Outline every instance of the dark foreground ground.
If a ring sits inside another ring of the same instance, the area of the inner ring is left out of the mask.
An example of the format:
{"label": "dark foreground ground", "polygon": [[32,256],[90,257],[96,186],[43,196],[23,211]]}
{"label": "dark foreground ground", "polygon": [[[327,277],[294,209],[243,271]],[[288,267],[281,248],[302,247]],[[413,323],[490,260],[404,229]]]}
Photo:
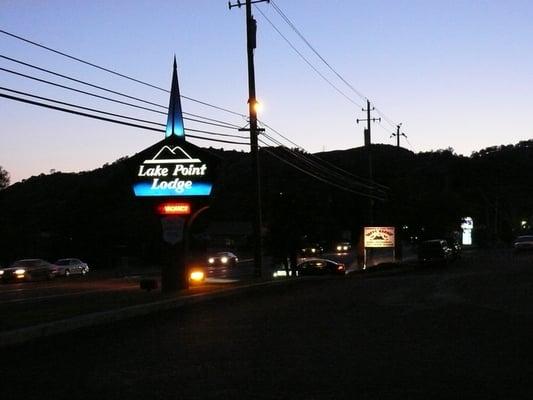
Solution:
{"label": "dark foreground ground", "polygon": [[0,399],[331,399],[438,398],[533,399],[533,256],[494,251],[470,255],[446,269],[414,270],[388,275],[354,275],[345,278],[300,280],[289,284],[258,288],[254,291],[137,319],[52,337],[16,347],[4,348],[0,357]]}

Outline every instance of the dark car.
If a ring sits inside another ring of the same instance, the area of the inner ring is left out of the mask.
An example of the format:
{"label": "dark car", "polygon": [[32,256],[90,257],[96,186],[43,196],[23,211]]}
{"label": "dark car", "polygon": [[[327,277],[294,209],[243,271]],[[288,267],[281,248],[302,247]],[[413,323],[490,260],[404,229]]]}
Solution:
{"label": "dark car", "polygon": [[238,258],[234,253],[228,252],[219,252],[209,257],[207,261],[209,266],[236,266],[238,262]]}
{"label": "dark car", "polygon": [[341,263],[332,260],[320,259],[309,259],[299,264],[296,269],[298,276],[315,275],[325,275],[329,274],[334,275],[344,275],[346,272],[345,265]]}
{"label": "dark car", "polygon": [[533,235],[522,235],[524,236],[519,236],[515,239],[513,243],[513,247],[516,251],[529,250],[533,250]]}
{"label": "dark car", "polygon": [[455,239],[451,238],[446,238],[448,239],[445,239],[448,246],[451,249],[452,253],[452,259],[456,259],[460,258],[462,250],[462,247],[460,243]]}
{"label": "dark car", "polygon": [[431,240],[427,240],[420,243],[418,250],[418,259],[420,263],[427,264],[444,264],[452,260],[454,256],[452,250],[444,239],[435,239]]}
{"label": "dark car", "polygon": [[58,267],[58,271],[57,275],[65,276],[69,276],[73,274],[79,274],[84,275],[89,272],[89,266],[84,262],[76,258],[65,258],[57,260],[54,264]]}
{"label": "dark car", "polygon": [[15,262],[7,268],[0,269],[0,277],[4,282],[11,281],[26,281],[44,279],[51,279],[57,275],[58,269],[55,265],[41,259],[23,259]]}
{"label": "dark car", "polygon": [[305,246],[301,248],[300,253],[301,257],[315,257],[322,254],[323,252],[323,247],[318,244],[311,244]]}

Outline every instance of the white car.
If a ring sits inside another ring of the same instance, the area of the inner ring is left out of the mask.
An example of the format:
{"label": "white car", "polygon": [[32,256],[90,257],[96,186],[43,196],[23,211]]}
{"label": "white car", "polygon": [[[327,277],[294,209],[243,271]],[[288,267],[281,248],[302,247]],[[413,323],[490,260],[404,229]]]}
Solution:
{"label": "white car", "polygon": [[519,236],[514,240],[513,245],[514,249],[518,251],[519,250],[533,250],[533,235],[522,235],[524,236]]}
{"label": "white car", "polygon": [[218,252],[212,256],[208,257],[208,265],[211,266],[234,266],[238,263],[238,259],[236,255],[230,252]]}
{"label": "white car", "polygon": [[64,276],[69,276],[73,274],[79,274],[84,275],[89,272],[89,266],[84,262],[76,258],[65,258],[57,260],[54,264],[57,266],[58,271],[57,275]]}

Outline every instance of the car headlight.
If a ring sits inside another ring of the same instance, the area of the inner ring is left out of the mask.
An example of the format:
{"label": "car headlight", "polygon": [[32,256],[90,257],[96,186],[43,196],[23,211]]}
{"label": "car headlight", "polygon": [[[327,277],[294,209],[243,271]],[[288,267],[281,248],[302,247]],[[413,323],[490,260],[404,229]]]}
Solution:
{"label": "car headlight", "polygon": [[342,245],[341,247],[340,245],[336,247],[337,251],[341,251],[342,249]]}
{"label": "car headlight", "polygon": [[208,262],[211,264],[213,264],[215,261],[216,260],[212,257],[208,259]]}
{"label": "car headlight", "polygon": [[4,273],[4,270],[0,270],[0,275],[1,277]]}
{"label": "car headlight", "polygon": [[221,262],[225,264],[226,263],[228,262],[228,257],[224,256],[221,258]]}
{"label": "car headlight", "polygon": [[316,251],[315,247],[314,249],[313,247],[311,250],[312,253],[315,253]]}
{"label": "car headlight", "polygon": [[22,268],[20,269],[15,270],[15,275],[17,275],[17,277],[23,276],[25,274],[26,270]]}
{"label": "car headlight", "polygon": [[345,250],[348,250],[348,246],[344,246],[343,249],[343,250],[347,251]]}
{"label": "car headlight", "polygon": [[202,271],[192,271],[190,274],[190,280],[194,282],[200,282],[204,280],[205,276],[204,272]]}

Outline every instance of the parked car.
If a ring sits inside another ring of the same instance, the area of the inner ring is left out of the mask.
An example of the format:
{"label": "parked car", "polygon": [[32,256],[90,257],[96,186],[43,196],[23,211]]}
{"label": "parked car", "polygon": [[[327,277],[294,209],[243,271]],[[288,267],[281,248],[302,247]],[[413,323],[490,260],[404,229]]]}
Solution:
{"label": "parked car", "polygon": [[453,254],[453,250],[447,244],[446,240],[442,239],[425,240],[419,244],[418,253],[418,258],[420,263],[427,264],[439,264],[446,263],[450,261],[454,258]]}
{"label": "parked car", "polygon": [[446,238],[448,239],[445,239],[448,246],[452,251],[452,258],[455,259],[460,258],[461,254],[462,248],[461,244],[455,239],[451,238]]}
{"label": "parked car", "polygon": [[11,281],[26,281],[42,279],[52,279],[57,275],[58,269],[55,265],[41,259],[23,259],[15,262],[7,268],[0,269],[0,277],[4,282]]}
{"label": "parked car", "polygon": [[233,253],[229,252],[219,252],[209,257],[207,261],[209,266],[233,266],[237,265],[238,261],[238,257]]}
{"label": "parked car", "polygon": [[533,250],[533,235],[521,235],[523,236],[519,236],[513,241],[513,246],[516,251],[527,250]]}
{"label": "parked car", "polygon": [[58,267],[58,271],[57,275],[64,276],[69,276],[72,274],[79,274],[84,275],[89,272],[89,266],[84,262],[76,258],[65,258],[57,260],[54,264]]}
{"label": "parked car", "polygon": [[299,264],[296,269],[298,276],[313,275],[324,275],[328,274],[337,275],[344,275],[346,272],[345,265],[339,262],[331,260],[315,258],[306,260]]}

